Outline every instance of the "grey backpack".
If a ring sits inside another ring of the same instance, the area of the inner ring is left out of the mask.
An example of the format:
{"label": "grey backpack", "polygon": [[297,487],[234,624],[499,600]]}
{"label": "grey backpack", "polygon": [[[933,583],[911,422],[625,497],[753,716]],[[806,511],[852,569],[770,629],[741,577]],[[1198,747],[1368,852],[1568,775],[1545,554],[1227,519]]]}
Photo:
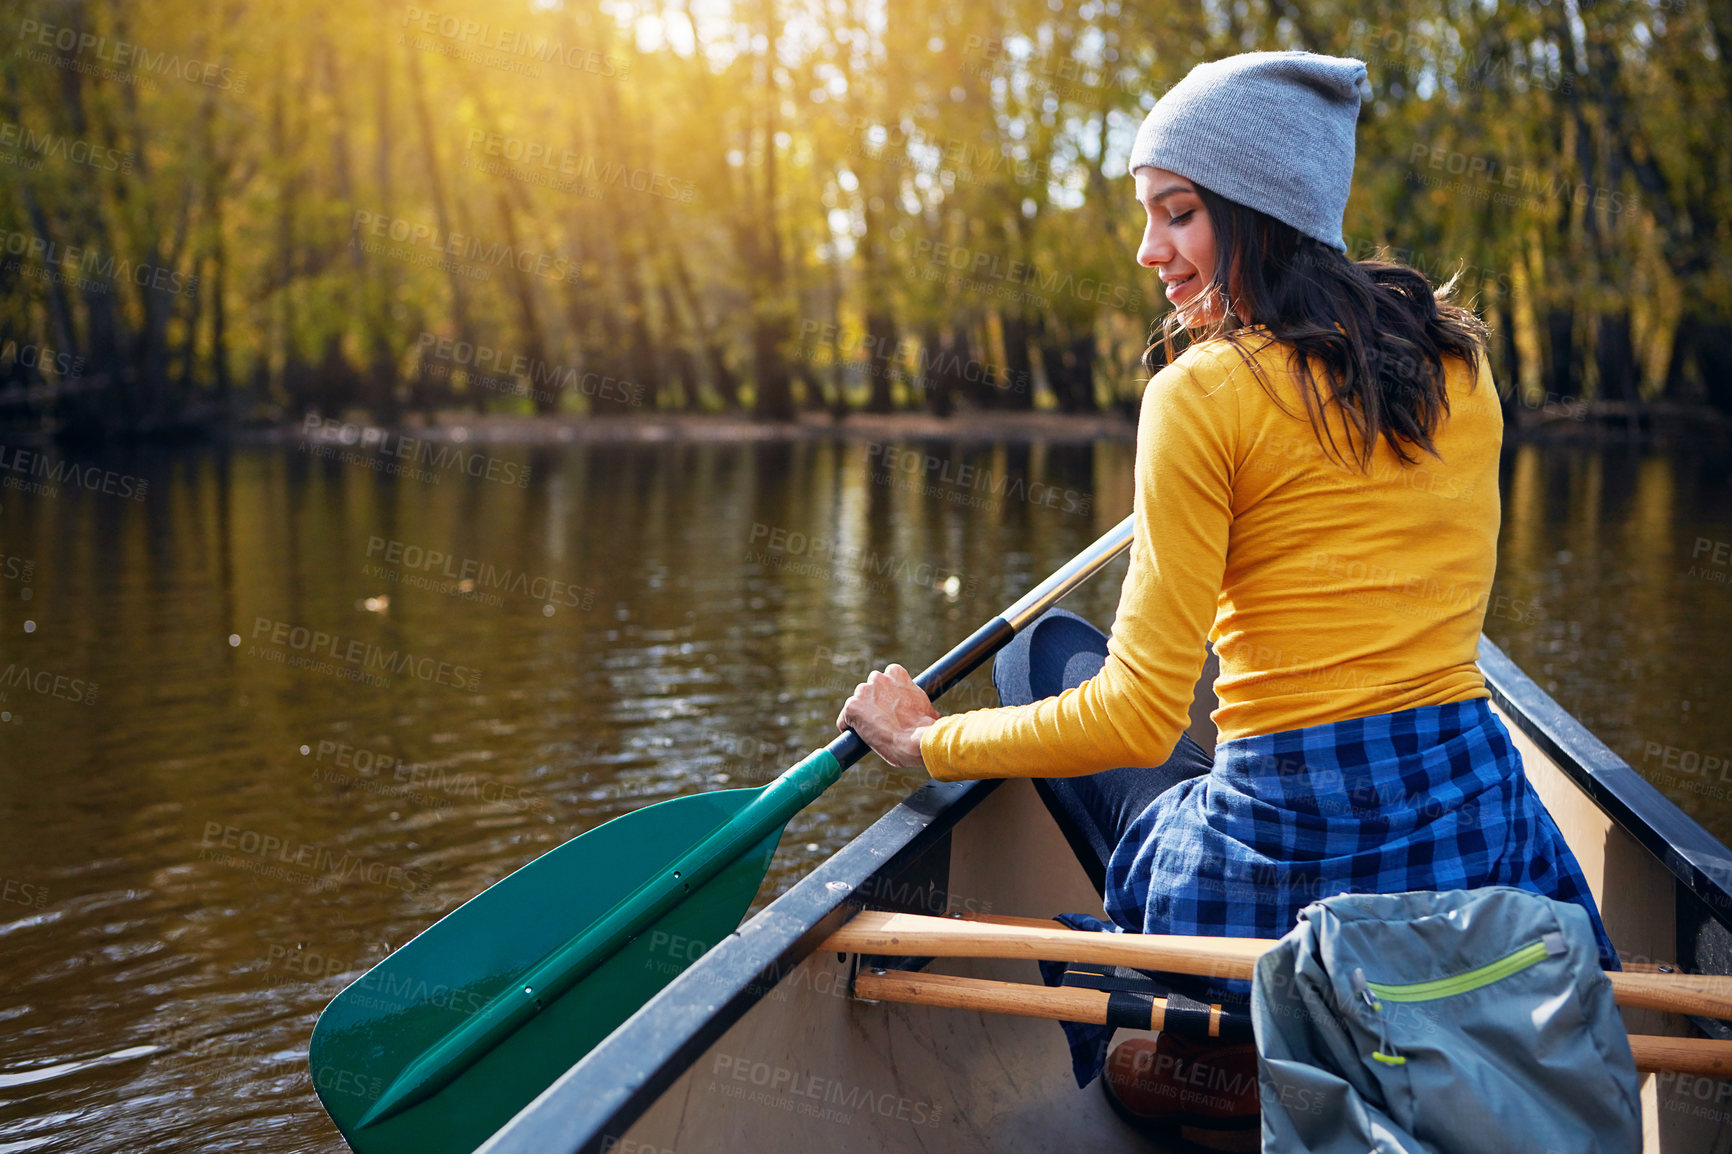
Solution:
{"label": "grey backpack", "polygon": [[1642,1144],[1638,1082],[1626,1031],[1599,963],[1593,925],[1584,909],[1507,886],[1469,891],[1339,895],[1302,909],[1297,925],[1256,965],[1251,1012],[1258,1037],[1264,1154],[1586,1154],[1637,1154]]}

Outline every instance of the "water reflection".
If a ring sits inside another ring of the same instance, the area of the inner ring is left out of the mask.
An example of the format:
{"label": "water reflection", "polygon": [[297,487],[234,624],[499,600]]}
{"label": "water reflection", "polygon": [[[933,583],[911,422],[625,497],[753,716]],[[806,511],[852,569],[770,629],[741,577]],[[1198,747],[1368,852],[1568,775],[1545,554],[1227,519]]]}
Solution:
{"label": "water reflection", "polygon": [[1680,452],[1667,456],[1645,455],[1627,448],[1563,449],[1525,445],[1506,456],[1498,586],[1513,611],[1489,616],[1485,630],[1512,658],[1614,750],[1719,838],[1732,844],[1732,674],[1726,657],[1732,631],[1732,472],[1724,458]]}
{"label": "water reflection", "polygon": [[[243,1145],[285,1151],[342,1149],[310,1092],[303,1056],[315,1013],[351,978],[453,905],[564,839],[647,802],[699,790],[761,784],[828,735],[841,700],[868,668],[930,660],[1129,512],[1131,445],[891,445],[804,442],[490,449],[529,475],[524,486],[446,474],[436,484],[284,449],[116,454],[103,465],[150,482],[143,502],[85,489],[0,494],[0,668],[26,666],[49,681],[0,687],[0,941],[10,996],[0,1008],[0,1146],[10,1149],[181,1150]],[[1732,562],[1697,544],[1732,541],[1726,465],[1696,458],[1522,448],[1506,459],[1503,552],[1491,635],[1610,744],[1724,839],[1732,809],[1704,764],[1732,750],[1725,648],[1732,635]],[[779,891],[913,787],[914,774],[861,768],[793,821],[761,900]],[[1122,561],[1067,604],[1105,625],[1115,608]],[[993,704],[984,673],[952,692],[956,708]]]}

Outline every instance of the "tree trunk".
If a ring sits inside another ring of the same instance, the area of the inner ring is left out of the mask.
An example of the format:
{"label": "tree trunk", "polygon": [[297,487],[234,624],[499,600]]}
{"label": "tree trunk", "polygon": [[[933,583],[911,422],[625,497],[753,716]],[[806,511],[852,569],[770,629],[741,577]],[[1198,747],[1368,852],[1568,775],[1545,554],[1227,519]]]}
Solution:
{"label": "tree trunk", "polygon": [[211,366],[216,402],[222,423],[232,424],[234,415],[232,407],[232,382],[227,343],[226,293],[227,261],[224,215],[223,181],[227,174],[227,165],[217,158],[213,127],[214,109],[207,105],[202,131],[205,171],[203,175],[203,212],[207,234],[205,266],[209,271],[203,273],[200,285],[200,295],[209,301],[211,341]]}
{"label": "tree trunk", "polygon": [[691,280],[690,274],[677,244],[671,248],[669,257],[674,279],[699,330],[703,361],[708,371],[712,384],[724,408],[735,412],[741,407],[738,378],[726,363],[724,347],[717,335],[722,326],[709,320]]}
{"label": "tree trunk", "polygon": [[936,416],[949,417],[954,409],[954,392],[955,380],[950,368],[951,353],[945,348],[937,321],[929,321],[922,331],[920,357],[920,386],[924,393],[927,408]]}
{"label": "tree trunk", "polygon": [[815,367],[817,355],[816,327],[803,325],[797,353],[792,365],[793,376],[803,387],[801,407],[808,411],[827,411],[832,403]]}
{"label": "tree trunk", "polygon": [[[452,231],[444,176],[440,167],[435,142],[435,131],[428,106],[418,52],[410,51],[407,55],[411,98],[427,180],[441,242],[449,241]],[[452,296],[452,308],[459,339],[475,346],[476,340],[470,317],[467,289],[454,260],[446,263],[447,282]],[[448,386],[443,388],[428,381],[423,363],[420,390],[423,407],[431,416],[430,403],[434,398],[449,394]],[[479,410],[484,395],[480,390],[472,389],[471,400]]]}
{"label": "tree trunk", "polygon": [[1596,328],[1596,359],[1601,395],[1603,399],[1619,398],[1625,405],[1627,428],[1632,435],[1637,432],[1641,419],[1641,405],[1639,371],[1635,358],[1629,313],[1626,309],[1599,316]]}
{"label": "tree trunk", "polygon": [[1505,428],[1513,428],[1520,424],[1522,412],[1521,373],[1519,348],[1515,338],[1515,321],[1514,310],[1508,294],[1504,294],[1499,300],[1494,312],[1492,359],[1494,368],[1494,381],[1500,382],[1499,397]]}
{"label": "tree trunk", "polygon": [[[175,392],[183,408],[194,394],[197,377],[197,339],[202,311],[203,295],[194,292],[184,321],[180,347],[176,355]],[[202,264],[202,256],[194,260],[194,273]]]}
{"label": "tree trunk", "polygon": [[833,420],[839,421],[844,419],[850,411],[847,386],[847,367],[844,360],[843,337],[841,326],[840,305],[843,295],[843,288],[839,263],[833,259],[829,264],[830,278],[830,302],[829,325],[831,378],[833,389],[830,410]]}
{"label": "tree trunk", "polygon": [[788,421],[795,417],[789,372],[780,348],[781,326],[769,318],[759,317],[753,325],[753,352],[756,390],[754,415],[762,419]]}
{"label": "tree trunk", "polygon": [[[314,400],[308,389],[310,377],[299,354],[297,339],[298,324],[293,297],[296,279],[294,207],[299,197],[301,180],[299,172],[291,170],[278,189],[275,226],[275,277],[277,340],[282,353],[283,367],[279,384],[291,413],[297,417],[311,407]],[[290,156],[287,138],[287,104],[290,85],[279,56],[279,76],[271,98],[270,131],[271,147],[275,156]]]}
{"label": "tree trunk", "polygon": [[[557,375],[549,371],[545,334],[536,308],[534,288],[530,274],[517,265],[515,260],[509,281],[524,342],[524,354],[529,361],[529,384],[534,411],[540,416],[555,413],[560,403]],[[495,190],[496,205],[511,253],[519,252],[519,236],[515,217],[507,197],[503,192]]]}
{"label": "tree trunk", "polygon": [[1096,343],[1092,331],[1077,337],[1072,343],[1070,352],[1075,368],[1075,412],[1096,412],[1098,408],[1095,386]]}
{"label": "tree trunk", "polygon": [[1048,384],[1061,412],[1072,412],[1071,391],[1071,366],[1066,362],[1064,345],[1049,343],[1043,340],[1037,344],[1038,352]]}
{"label": "tree trunk", "polygon": [[1005,349],[1007,383],[1001,392],[1000,407],[1015,410],[1030,410],[1034,408],[1034,381],[1029,346],[1031,323],[1022,315],[1004,315],[1001,319]]}
{"label": "tree trunk", "polygon": [[1548,394],[1559,399],[1579,396],[1575,370],[1573,340],[1574,326],[1574,309],[1567,305],[1550,307],[1545,313],[1547,345],[1543,376],[1545,388]]}
{"label": "tree trunk", "polygon": [[1091,334],[1065,341],[1055,340],[1041,342],[1042,363],[1061,410],[1066,413],[1092,412],[1097,409],[1094,394],[1093,364],[1095,356],[1095,344]]}
{"label": "tree trunk", "polygon": [[358,384],[352,367],[343,353],[341,335],[329,331],[325,336],[314,387],[320,410],[327,414],[340,414],[358,395]]}
{"label": "tree trunk", "polygon": [[785,286],[777,192],[776,138],[781,97],[775,80],[776,62],[781,36],[781,24],[775,0],[763,0],[762,8],[767,48],[759,63],[763,71],[764,128],[762,133],[763,185],[756,223],[760,238],[755,247],[760,262],[758,270],[766,297],[754,311],[753,342],[756,392],[754,410],[758,418],[783,421],[795,418],[789,373],[781,347],[790,334],[790,321],[784,300]]}
{"label": "tree trunk", "polygon": [[808,410],[823,410],[828,403],[816,374],[809,360],[802,358],[794,361],[790,366],[793,379],[801,384],[804,396],[802,407]]}
{"label": "tree trunk", "polygon": [[901,364],[898,354],[899,340],[893,317],[886,311],[869,313],[866,319],[866,341],[867,367],[870,389],[867,411],[873,413],[890,413],[894,407],[893,383],[901,372]]}
{"label": "tree trunk", "polygon": [[[364,374],[347,365],[344,371],[351,390],[344,403],[360,403],[375,420],[395,420],[395,361],[390,346],[388,302],[392,299],[391,282],[380,270],[370,270],[368,258],[357,238],[350,238],[349,257],[354,279],[351,289],[355,296],[353,313],[344,320],[353,326],[366,363]],[[346,118],[338,117],[332,128],[333,167],[342,204],[352,208],[357,204]],[[321,33],[317,41],[327,91],[335,108],[350,107],[342,67],[331,42]],[[376,101],[381,152],[390,138],[386,120],[386,73],[381,60]],[[388,165],[380,157],[379,174],[384,190],[389,188]]]}
{"label": "tree trunk", "polygon": [[726,410],[736,411],[741,408],[740,388],[739,379],[727,363],[723,349],[718,341],[711,339],[705,342],[706,360],[712,382]]}
{"label": "tree trunk", "polygon": [[683,408],[689,412],[701,411],[700,379],[695,357],[684,339],[679,314],[669,281],[665,276],[657,280],[668,334],[666,349],[670,363],[670,371],[678,387]]}
{"label": "tree trunk", "polygon": [[984,325],[976,326],[973,332],[968,324],[959,322],[953,330],[952,345],[961,358],[964,381],[963,394],[976,408],[989,409],[1001,407],[1006,380],[1001,373],[1002,368],[989,353],[990,343]]}
{"label": "tree trunk", "polygon": [[[1723,318],[1687,311],[1679,322],[1667,375],[1667,395],[1682,397],[1699,397],[1721,413],[1732,418],[1732,325]],[[1692,368],[1696,379],[1691,381]]]}
{"label": "tree trunk", "polygon": [[628,314],[628,327],[631,335],[625,377],[633,386],[631,391],[638,404],[652,411],[659,406],[658,358],[648,322],[649,314],[647,291],[641,263],[633,262],[626,265],[627,297],[630,303]]}

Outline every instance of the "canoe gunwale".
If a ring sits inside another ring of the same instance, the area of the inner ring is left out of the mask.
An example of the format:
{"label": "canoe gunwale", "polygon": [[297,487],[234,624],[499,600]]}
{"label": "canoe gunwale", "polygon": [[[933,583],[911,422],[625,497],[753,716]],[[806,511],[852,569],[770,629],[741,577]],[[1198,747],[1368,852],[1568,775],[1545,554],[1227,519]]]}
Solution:
{"label": "canoe gunwale", "polygon": [[851,917],[864,904],[877,906],[870,883],[925,865],[924,857],[947,839],[953,827],[1001,784],[1000,780],[952,783],[930,782],[913,793],[740,927],[740,931],[701,957],[482,1145],[478,1154],[547,1154],[551,1151],[603,1154],[706,1050]]}

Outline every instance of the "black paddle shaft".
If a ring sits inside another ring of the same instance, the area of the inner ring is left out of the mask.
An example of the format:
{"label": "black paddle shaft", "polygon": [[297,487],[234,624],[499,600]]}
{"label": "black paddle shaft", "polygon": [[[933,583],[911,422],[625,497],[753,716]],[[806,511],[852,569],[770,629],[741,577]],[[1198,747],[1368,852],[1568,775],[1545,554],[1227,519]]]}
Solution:
{"label": "black paddle shaft", "polygon": [[[985,624],[913,679],[933,701],[994,656],[1024,627],[1128,548],[1132,539],[1132,518],[1128,517],[1001,614]],[[851,728],[829,743],[826,749],[844,769],[859,761],[870,749]]]}

